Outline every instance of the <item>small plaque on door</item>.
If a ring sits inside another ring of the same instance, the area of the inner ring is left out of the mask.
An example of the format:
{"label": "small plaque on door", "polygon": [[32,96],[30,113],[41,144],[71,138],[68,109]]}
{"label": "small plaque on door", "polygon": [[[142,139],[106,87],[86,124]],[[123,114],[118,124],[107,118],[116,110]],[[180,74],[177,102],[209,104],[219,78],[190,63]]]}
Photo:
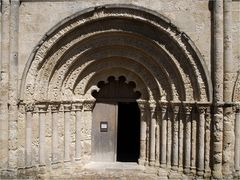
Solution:
{"label": "small plaque on door", "polygon": [[100,132],[107,132],[108,130],[108,122],[100,122]]}

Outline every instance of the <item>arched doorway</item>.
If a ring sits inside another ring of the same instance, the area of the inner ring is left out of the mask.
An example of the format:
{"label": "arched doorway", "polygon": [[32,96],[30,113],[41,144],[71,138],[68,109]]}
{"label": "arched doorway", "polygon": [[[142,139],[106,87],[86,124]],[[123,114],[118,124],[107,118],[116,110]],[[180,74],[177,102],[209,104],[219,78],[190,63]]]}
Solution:
{"label": "arched doorway", "polygon": [[93,111],[92,132],[92,159],[95,161],[110,161],[137,162],[139,157],[140,145],[140,113],[136,99],[140,98],[141,94],[137,90],[135,93],[134,89],[136,85],[133,81],[126,83],[126,79],[123,75],[117,79],[112,76],[108,78],[108,82],[106,83],[102,81],[98,82],[99,92],[95,91],[91,94],[96,98],[96,103]]}
{"label": "arched doorway", "polygon": [[[170,20],[153,11],[129,5],[108,5],[103,7],[85,10],[74,15],[62,22],[51,30],[40,42],[31,56],[26,66],[22,79],[20,105],[21,117],[18,121],[24,128],[26,124],[26,136],[23,132],[18,138],[26,140],[21,142],[20,146],[27,148],[18,150],[23,154],[22,159],[26,158],[26,166],[39,164],[45,165],[50,156],[52,162],[67,162],[73,160],[87,162],[91,157],[91,148],[93,144],[101,146],[101,142],[93,139],[95,129],[99,130],[101,120],[106,130],[105,118],[115,118],[114,124],[107,124],[114,128],[106,146],[112,148],[103,151],[101,158],[105,161],[110,157],[109,161],[124,160],[117,156],[117,128],[116,119],[121,119],[117,115],[123,105],[123,112],[128,109],[126,103],[136,103],[136,99],[141,112],[140,129],[140,151],[139,164],[146,165],[177,168],[182,166],[185,172],[189,172],[191,165],[196,168],[197,157],[210,153],[209,145],[210,140],[204,145],[204,134],[210,138],[210,126],[205,127],[203,122],[208,121],[212,89],[210,77],[204,62],[197,49],[187,35],[174,26]],[[202,171],[204,162],[199,160],[198,168]],[[38,154],[38,160],[32,161],[32,156]],[[98,106],[103,109],[100,114],[96,113]],[[96,128],[92,127],[93,120],[97,123]],[[37,123],[32,126],[27,126],[30,122]],[[52,129],[52,136],[46,133]],[[135,89],[141,93],[141,99],[138,99],[140,95]],[[115,77],[111,81],[110,74]],[[30,139],[33,131],[33,135],[34,139]],[[96,121],[95,115],[100,119]],[[211,162],[207,156],[206,161]],[[37,128],[34,132],[32,127]],[[39,144],[34,142],[39,140]]]}

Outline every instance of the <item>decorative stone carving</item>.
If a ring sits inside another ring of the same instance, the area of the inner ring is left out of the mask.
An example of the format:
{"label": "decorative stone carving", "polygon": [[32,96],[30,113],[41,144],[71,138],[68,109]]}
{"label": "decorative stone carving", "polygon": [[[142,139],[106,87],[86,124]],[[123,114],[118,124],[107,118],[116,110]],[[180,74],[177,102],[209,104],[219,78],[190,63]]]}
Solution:
{"label": "decorative stone carving", "polygon": [[83,107],[84,111],[92,111],[95,103],[95,100],[85,100],[83,103]]}
{"label": "decorative stone carving", "polygon": [[34,110],[34,105],[32,104],[27,104],[25,107],[25,111],[28,112],[33,112]]}

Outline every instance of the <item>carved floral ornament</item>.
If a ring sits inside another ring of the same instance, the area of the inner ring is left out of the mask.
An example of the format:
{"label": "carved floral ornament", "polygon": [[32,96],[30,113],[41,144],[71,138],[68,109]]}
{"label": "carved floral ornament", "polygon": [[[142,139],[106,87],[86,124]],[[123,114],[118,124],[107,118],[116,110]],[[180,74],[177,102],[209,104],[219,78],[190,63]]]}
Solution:
{"label": "carved floral ornament", "polygon": [[[92,96],[88,96],[91,82],[100,77],[108,77],[115,71],[126,77],[130,76],[133,77],[135,82],[139,82],[141,90],[146,89],[147,94],[145,100],[158,102],[159,100],[176,101],[211,101],[211,82],[203,60],[198,54],[197,49],[186,34],[180,31],[166,18],[152,11],[133,6],[109,6],[99,9],[89,9],[85,14],[80,12],[70,17],[55,27],[41,42],[33,52],[34,52],[25,69],[22,86],[21,98],[25,103],[47,101],[75,101],[81,99],[88,99]],[[87,110],[93,107],[91,101],[83,103],[83,108]],[[155,34],[161,34],[161,37],[155,37],[151,36],[153,30]],[[182,52],[180,56],[175,52]]]}

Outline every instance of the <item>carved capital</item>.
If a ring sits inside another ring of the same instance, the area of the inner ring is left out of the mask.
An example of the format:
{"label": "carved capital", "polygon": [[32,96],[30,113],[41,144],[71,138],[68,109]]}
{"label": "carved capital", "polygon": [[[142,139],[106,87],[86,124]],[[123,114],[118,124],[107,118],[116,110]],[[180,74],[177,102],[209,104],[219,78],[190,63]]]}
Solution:
{"label": "carved capital", "polygon": [[83,103],[81,102],[77,103],[76,103],[72,105],[74,111],[82,111],[83,107]]}
{"label": "carved capital", "polygon": [[85,102],[84,100],[83,107],[84,111],[92,111],[94,106],[95,102],[94,100],[86,100]]}
{"label": "carved capital", "polygon": [[184,105],[183,107],[186,115],[190,115],[192,111],[192,106],[188,105]]}
{"label": "carved capital", "polygon": [[41,113],[45,113],[47,110],[48,106],[45,104],[39,104],[35,106],[38,108],[38,112]]}
{"label": "carved capital", "polygon": [[64,112],[68,112],[71,111],[72,107],[71,104],[63,104]]}
{"label": "carved capital", "polygon": [[27,104],[25,107],[25,111],[28,112],[33,112],[34,110],[34,105],[32,104]]}
{"label": "carved capital", "polygon": [[146,101],[144,100],[137,100],[137,102],[139,106],[140,111],[143,112],[145,111],[146,105]]}
{"label": "carved capital", "polygon": [[207,109],[207,107],[203,106],[201,106],[197,105],[197,109],[200,114],[205,114]]}
{"label": "carved capital", "polygon": [[238,113],[240,113],[240,104],[236,104],[235,108],[235,112]]}
{"label": "carved capital", "polygon": [[54,104],[50,106],[51,110],[51,112],[58,112],[59,110],[59,105],[58,104]]}
{"label": "carved capital", "polygon": [[156,102],[154,101],[149,101],[149,104],[150,110],[153,114],[154,113],[156,109]]}
{"label": "carved capital", "polygon": [[166,101],[159,101],[162,113],[166,113],[167,111],[168,106],[168,102]]}
{"label": "carved capital", "polygon": [[171,104],[171,106],[172,110],[175,115],[179,113],[180,106],[178,105],[180,104]]}

